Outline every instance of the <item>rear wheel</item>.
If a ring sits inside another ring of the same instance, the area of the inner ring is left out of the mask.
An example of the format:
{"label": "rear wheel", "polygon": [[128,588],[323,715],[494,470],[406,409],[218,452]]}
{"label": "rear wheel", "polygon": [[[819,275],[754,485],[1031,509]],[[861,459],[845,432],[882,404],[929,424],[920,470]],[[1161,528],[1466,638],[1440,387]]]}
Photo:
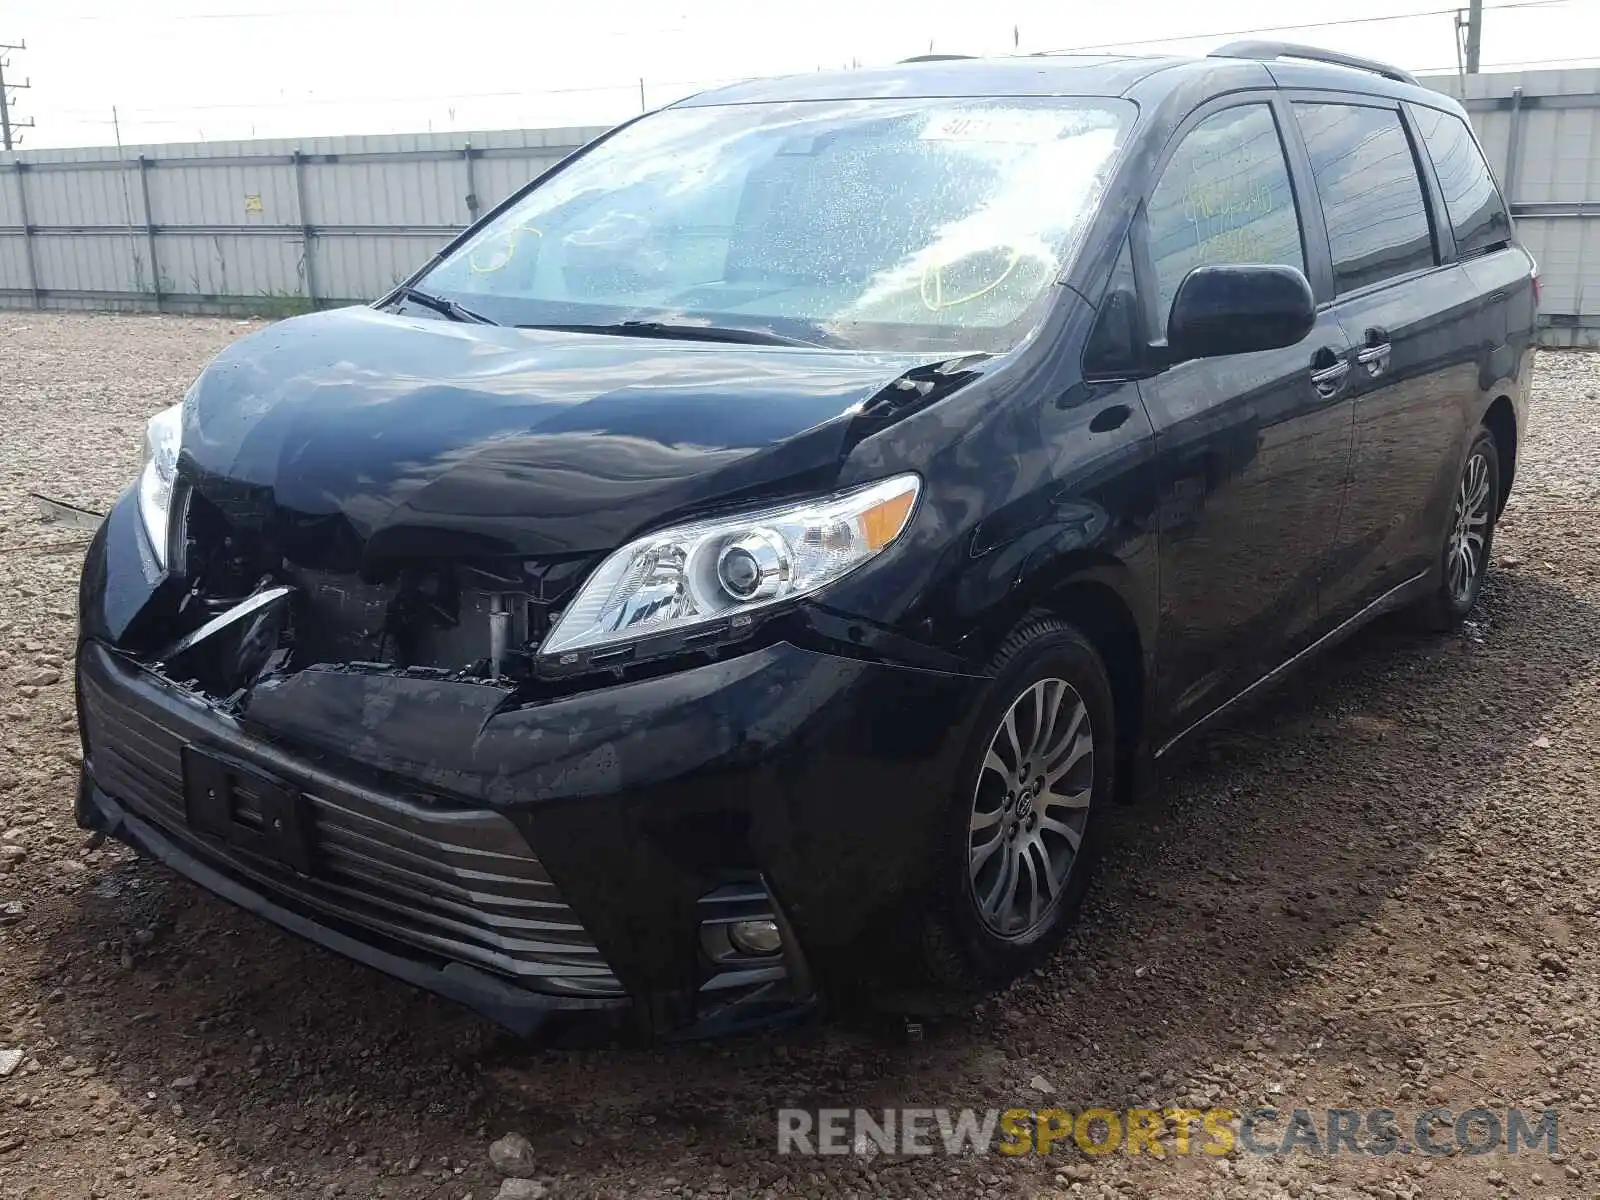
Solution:
{"label": "rear wheel", "polygon": [[1480,430],[1469,450],[1456,485],[1450,523],[1442,550],[1439,587],[1419,606],[1427,623],[1436,629],[1450,629],[1460,624],[1477,602],[1487,570],[1499,505],[1499,458],[1495,440],[1488,430]]}
{"label": "rear wheel", "polygon": [[926,961],[936,983],[948,993],[974,994],[1005,981],[1041,962],[1056,946],[1080,908],[1095,853],[1098,822],[1113,795],[1116,739],[1111,687],[1098,652],[1077,629],[1054,618],[1038,616],[1013,631],[989,666],[993,680],[947,809],[939,865],[939,890],[925,937]]}

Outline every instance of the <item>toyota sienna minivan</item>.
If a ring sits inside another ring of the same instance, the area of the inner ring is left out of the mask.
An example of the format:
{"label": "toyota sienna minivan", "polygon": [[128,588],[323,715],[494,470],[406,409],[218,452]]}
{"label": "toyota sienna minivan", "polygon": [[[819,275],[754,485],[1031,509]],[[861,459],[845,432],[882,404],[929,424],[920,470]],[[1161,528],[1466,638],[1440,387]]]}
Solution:
{"label": "toyota sienna minivan", "polygon": [[83,571],[77,689],[85,756],[76,816],[265,919],[525,1032],[560,1010],[605,1010],[656,1035],[712,1034],[856,995],[902,1005],[958,1003],[1042,963],[1080,907],[1105,811],[1210,720],[1382,612],[1408,607],[1438,628],[1461,621],[1477,600],[1522,442],[1535,331],[1536,272],[1460,106],[1392,67],[1301,47],[1251,42],[1200,59],[1043,57],[940,61],[746,83],[701,94],[617,128],[524,187],[376,304],[287,319],[232,344],[147,428],[145,465],[97,533]]}

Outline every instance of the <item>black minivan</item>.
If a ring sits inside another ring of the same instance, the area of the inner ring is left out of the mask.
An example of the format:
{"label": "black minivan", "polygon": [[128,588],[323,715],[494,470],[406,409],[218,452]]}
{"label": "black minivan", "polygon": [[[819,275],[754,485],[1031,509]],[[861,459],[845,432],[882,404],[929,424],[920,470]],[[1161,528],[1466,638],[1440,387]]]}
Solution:
{"label": "black minivan", "polygon": [[747,83],[696,96],[613,130],[510,198],[379,303],[286,320],[231,345],[148,430],[145,466],[95,536],[83,573],[77,689],[85,758],[76,816],[276,924],[526,1031],[562,1009],[615,1010],[654,1034],[708,1034],[859,994],[906,1004],[958,1002],[1041,962],[1080,906],[1103,812],[1208,720],[1379,613],[1406,606],[1446,628],[1475,605],[1518,456],[1535,342],[1536,274],[1460,106],[1391,67],[1296,46],[1249,42],[1201,59],[1041,57],[941,61]]}

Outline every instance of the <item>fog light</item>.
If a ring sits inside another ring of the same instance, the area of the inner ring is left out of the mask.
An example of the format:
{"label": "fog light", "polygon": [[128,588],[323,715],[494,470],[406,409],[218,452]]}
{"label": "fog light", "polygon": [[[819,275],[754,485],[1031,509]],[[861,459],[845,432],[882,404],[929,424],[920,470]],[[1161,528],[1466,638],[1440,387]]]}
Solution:
{"label": "fog light", "polygon": [[775,955],[781,950],[782,940],[777,923],[771,920],[751,920],[733,923],[728,929],[729,939],[736,948],[744,953],[761,956]]}

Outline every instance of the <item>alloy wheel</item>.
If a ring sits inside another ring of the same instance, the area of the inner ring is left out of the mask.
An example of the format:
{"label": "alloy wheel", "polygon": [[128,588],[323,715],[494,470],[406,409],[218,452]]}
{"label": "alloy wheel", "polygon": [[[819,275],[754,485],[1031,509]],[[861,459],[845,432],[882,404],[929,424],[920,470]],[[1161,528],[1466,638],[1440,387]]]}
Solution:
{"label": "alloy wheel", "polygon": [[1471,598],[1484,565],[1485,540],[1490,518],[1490,467],[1487,457],[1480,452],[1472,455],[1463,471],[1456,495],[1453,526],[1446,550],[1446,578],[1451,598],[1457,606],[1465,607]]}
{"label": "alloy wheel", "polygon": [[1014,700],[992,737],[975,786],[969,829],[969,874],[973,897],[982,923],[993,932],[1010,939],[1030,934],[1048,919],[1075,861],[1088,819],[1095,777],[1093,728],[1085,703],[1076,689],[1060,678],[1038,680]]}

